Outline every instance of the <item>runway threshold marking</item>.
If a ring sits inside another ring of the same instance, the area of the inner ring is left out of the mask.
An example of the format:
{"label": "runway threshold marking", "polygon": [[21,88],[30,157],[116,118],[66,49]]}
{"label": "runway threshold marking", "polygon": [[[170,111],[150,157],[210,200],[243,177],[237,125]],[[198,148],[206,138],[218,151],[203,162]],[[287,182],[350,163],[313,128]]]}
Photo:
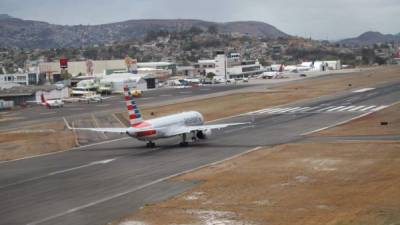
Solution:
{"label": "runway threshold marking", "polygon": [[345,105],[339,106],[331,106],[323,108],[322,109],[322,104],[321,106],[311,107],[298,107],[276,108],[268,108],[251,112],[242,115],[249,115],[272,114],[279,114],[302,113],[346,113],[344,112],[362,113],[372,111],[378,111],[382,109],[387,107],[386,105],[378,106],[374,105],[370,106]]}
{"label": "runway threshold marking", "polygon": [[103,198],[78,207],[72,208],[63,212],[45,218],[34,222],[28,223],[28,225],[36,225],[42,223],[47,222],[54,219],[82,210],[108,201],[134,192],[138,191],[145,188],[165,181],[182,175],[196,171],[207,167],[216,165],[242,156],[258,150],[262,149],[262,146],[256,147],[236,155],[211,163],[181,172],[162,178],[156,180],[129,190],[112,195],[108,197]]}
{"label": "runway threshold marking", "polygon": [[[321,128],[301,134],[303,136],[305,136],[318,132],[328,129],[345,124],[357,119],[367,116],[373,113],[377,112],[386,108],[388,108],[400,103],[400,101],[399,101],[389,105],[384,105],[371,110],[366,113],[360,115],[355,117],[353,117],[347,120],[339,122],[335,124],[331,125]],[[366,107],[368,108],[361,110],[362,111],[366,111],[364,110],[369,109],[372,107]]]}
{"label": "runway threshold marking", "polygon": [[112,162],[116,160],[118,158],[111,158],[113,159],[109,159],[98,161],[92,162],[84,165],[66,169],[49,173],[45,175],[35,177],[27,179],[13,183],[2,186],[0,186],[0,189],[2,189],[13,186],[29,182],[45,178],[61,174],[76,170],[98,165],[104,165]]}

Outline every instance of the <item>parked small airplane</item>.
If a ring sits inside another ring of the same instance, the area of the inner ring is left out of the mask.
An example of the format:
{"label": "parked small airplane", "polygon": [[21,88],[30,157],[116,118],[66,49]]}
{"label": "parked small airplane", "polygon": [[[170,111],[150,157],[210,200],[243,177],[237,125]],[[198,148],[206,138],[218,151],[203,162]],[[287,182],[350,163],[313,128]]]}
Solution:
{"label": "parked small airplane", "polygon": [[46,100],[43,93],[42,95],[41,93],[41,101],[26,101],[29,103],[36,103],[44,106],[48,108],[59,108],[63,107],[64,103],[62,99]]}
{"label": "parked small airplane", "polygon": [[204,119],[200,112],[193,111],[180,113],[148,120],[143,120],[142,116],[133,97],[129,94],[129,90],[126,86],[124,89],[124,94],[129,117],[130,127],[124,128],[71,128],[65,118],[63,118],[69,130],[82,130],[106,133],[115,133],[126,134],[131,137],[138,139],[138,140],[147,142],[147,147],[155,147],[154,141],[158,139],[168,138],[177,136],[181,136],[182,138],[181,146],[187,146],[188,144],[187,140],[190,135],[193,141],[200,139],[208,139],[212,134],[212,130],[225,128],[231,126],[242,125],[248,123],[234,123],[210,125],[204,125]]}
{"label": "parked small airplane", "polygon": [[88,95],[84,95],[78,99],[80,100],[78,101],[83,101],[88,103],[93,102],[101,102],[106,99],[111,98],[109,97],[104,97],[99,94],[86,94]]}

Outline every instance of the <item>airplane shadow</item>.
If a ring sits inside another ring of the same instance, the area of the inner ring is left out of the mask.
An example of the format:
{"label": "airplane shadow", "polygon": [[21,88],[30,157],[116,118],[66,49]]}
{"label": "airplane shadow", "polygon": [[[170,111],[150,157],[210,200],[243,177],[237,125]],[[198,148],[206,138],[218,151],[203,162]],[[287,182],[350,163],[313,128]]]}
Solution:
{"label": "airplane shadow", "polygon": [[141,146],[136,146],[138,145],[120,147],[112,148],[100,147],[95,149],[87,150],[85,151],[98,151],[98,152],[102,151],[106,152],[110,151],[115,152],[121,152],[117,155],[124,156],[128,155],[135,156],[146,156],[164,153],[166,152],[183,151],[195,151],[209,148],[216,149],[234,149],[241,148],[250,149],[255,148],[259,146],[268,146],[268,144],[262,145],[256,144],[258,145],[248,144],[224,144],[201,142],[203,143],[198,142],[194,143],[189,143],[189,145],[183,147],[176,143],[170,143],[160,144],[154,148],[147,148],[145,145]]}

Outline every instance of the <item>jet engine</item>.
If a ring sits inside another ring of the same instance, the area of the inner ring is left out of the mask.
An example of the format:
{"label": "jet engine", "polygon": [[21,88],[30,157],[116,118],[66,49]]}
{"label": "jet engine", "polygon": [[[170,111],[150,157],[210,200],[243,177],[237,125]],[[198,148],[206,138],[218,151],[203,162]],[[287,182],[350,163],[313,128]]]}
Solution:
{"label": "jet engine", "polygon": [[206,130],[204,130],[198,131],[196,135],[198,139],[207,139],[211,137],[212,133],[212,131],[208,129]]}

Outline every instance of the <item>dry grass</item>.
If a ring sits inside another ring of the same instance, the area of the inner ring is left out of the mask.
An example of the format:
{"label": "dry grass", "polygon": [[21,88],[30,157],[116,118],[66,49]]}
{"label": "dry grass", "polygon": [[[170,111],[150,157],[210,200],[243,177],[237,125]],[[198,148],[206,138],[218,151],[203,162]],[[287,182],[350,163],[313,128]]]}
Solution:
{"label": "dry grass", "polygon": [[147,224],[155,225],[174,224],[205,224],[220,221],[227,221],[224,224],[332,224],[390,224],[400,219],[400,151],[400,142],[388,142],[374,143],[367,142],[363,143],[323,143],[291,144],[279,146],[274,148],[261,150],[228,162],[180,177],[179,180],[201,180],[206,181],[188,192],[174,198],[155,205],[148,206],[126,218],[127,221],[143,221]]}
{"label": "dry grass", "polygon": [[73,132],[66,130],[63,122],[55,122],[35,126],[25,127],[22,129],[5,132],[0,132],[0,160],[9,160],[41,154],[65,150],[75,146],[75,138]]}

